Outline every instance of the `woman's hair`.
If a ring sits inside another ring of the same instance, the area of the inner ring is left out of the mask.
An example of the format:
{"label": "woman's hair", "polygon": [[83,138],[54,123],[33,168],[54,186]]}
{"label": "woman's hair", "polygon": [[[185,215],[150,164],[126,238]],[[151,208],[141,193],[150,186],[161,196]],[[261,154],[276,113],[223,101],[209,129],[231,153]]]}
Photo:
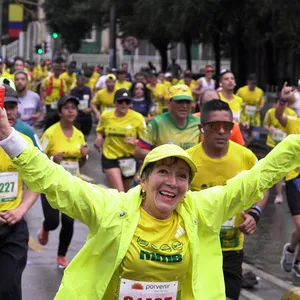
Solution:
{"label": "woman's hair", "polygon": [[134,82],[131,87],[130,90],[131,94],[133,97],[134,99],[134,90],[137,84],[141,84],[143,85],[144,93],[144,99],[147,101],[151,102],[151,93],[150,91],[143,82]]}
{"label": "woman's hair", "polygon": [[58,112],[54,113],[50,113],[48,116],[47,114],[46,118],[41,122],[41,126],[45,132],[49,127],[50,127],[56,123],[60,121],[60,115],[59,117]]}
{"label": "woman's hair", "polygon": [[[176,157],[167,157],[169,158],[165,158],[156,162],[153,162],[148,164],[143,171],[143,172],[141,175],[141,179],[147,179],[153,171],[155,167],[163,164],[166,165],[172,165],[177,164],[179,160],[181,160],[180,158]],[[189,177],[189,185],[191,184],[192,178],[192,171],[190,168]]]}

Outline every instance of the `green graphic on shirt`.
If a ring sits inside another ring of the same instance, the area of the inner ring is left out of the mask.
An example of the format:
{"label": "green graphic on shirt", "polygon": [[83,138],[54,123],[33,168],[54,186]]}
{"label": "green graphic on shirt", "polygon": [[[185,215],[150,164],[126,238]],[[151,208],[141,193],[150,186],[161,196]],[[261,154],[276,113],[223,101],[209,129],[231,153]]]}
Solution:
{"label": "green graphic on shirt", "polygon": [[140,259],[143,260],[148,260],[160,262],[173,263],[178,263],[182,261],[182,256],[181,254],[171,255],[165,255],[152,252],[149,252],[141,250],[140,253]]}

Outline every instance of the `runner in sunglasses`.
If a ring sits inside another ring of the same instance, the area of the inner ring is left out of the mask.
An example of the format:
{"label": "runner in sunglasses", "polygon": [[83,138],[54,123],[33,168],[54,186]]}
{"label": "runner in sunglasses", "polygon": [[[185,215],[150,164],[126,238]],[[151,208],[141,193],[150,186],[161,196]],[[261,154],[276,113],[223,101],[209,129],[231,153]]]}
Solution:
{"label": "runner in sunglasses", "polygon": [[103,170],[106,175],[109,182],[112,187],[120,191],[127,191],[131,185],[134,176],[136,172],[136,161],[133,157],[135,146],[137,142],[137,138],[140,137],[143,132],[146,125],[142,115],[130,109],[132,99],[129,91],[125,89],[119,89],[116,93],[114,99],[115,109],[105,112],[101,116],[101,120],[96,130],[97,132],[97,136],[94,144],[98,149],[102,149],[102,164]]}
{"label": "runner in sunglasses", "polygon": [[[197,172],[191,186],[192,191],[197,191],[220,185],[225,185],[228,180],[234,177],[242,171],[251,169],[257,161],[256,156],[248,149],[230,140],[231,132],[234,126],[232,112],[228,104],[220,100],[212,100],[207,102],[202,106],[201,113],[201,124],[199,125],[203,138],[201,143],[187,150],[197,167]],[[228,220],[222,225],[220,233],[220,241],[222,249],[223,259],[223,270],[226,293],[227,300],[238,300],[241,288],[242,280],[242,272],[244,233],[249,234],[253,234],[256,230],[256,224],[260,218],[261,212],[266,202],[267,196],[263,200],[257,203],[247,213],[239,212],[232,218]]]}

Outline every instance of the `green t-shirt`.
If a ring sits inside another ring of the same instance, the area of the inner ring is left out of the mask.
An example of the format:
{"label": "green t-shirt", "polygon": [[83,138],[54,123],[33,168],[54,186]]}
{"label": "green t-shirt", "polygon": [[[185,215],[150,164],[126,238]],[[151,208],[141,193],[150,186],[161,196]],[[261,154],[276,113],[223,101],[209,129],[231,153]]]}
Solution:
{"label": "green t-shirt", "polygon": [[176,144],[186,150],[187,149],[199,143],[201,139],[200,132],[198,126],[200,122],[200,119],[190,114],[187,121],[185,128],[179,128],[174,122],[169,112],[167,112],[158,116],[151,120],[142,136],[139,140],[139,146],[150,150],[157,146],[168,143]]}

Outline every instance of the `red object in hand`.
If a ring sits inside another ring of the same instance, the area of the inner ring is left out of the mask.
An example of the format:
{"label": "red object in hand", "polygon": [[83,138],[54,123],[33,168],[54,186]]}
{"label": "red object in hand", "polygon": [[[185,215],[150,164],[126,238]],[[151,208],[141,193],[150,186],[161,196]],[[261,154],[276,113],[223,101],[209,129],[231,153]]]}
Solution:
{"label": "red object in hand", "polygon": [[2,85],[0,85],[0,107],[3,108],[4,106],[5,89],[6,88]]}

